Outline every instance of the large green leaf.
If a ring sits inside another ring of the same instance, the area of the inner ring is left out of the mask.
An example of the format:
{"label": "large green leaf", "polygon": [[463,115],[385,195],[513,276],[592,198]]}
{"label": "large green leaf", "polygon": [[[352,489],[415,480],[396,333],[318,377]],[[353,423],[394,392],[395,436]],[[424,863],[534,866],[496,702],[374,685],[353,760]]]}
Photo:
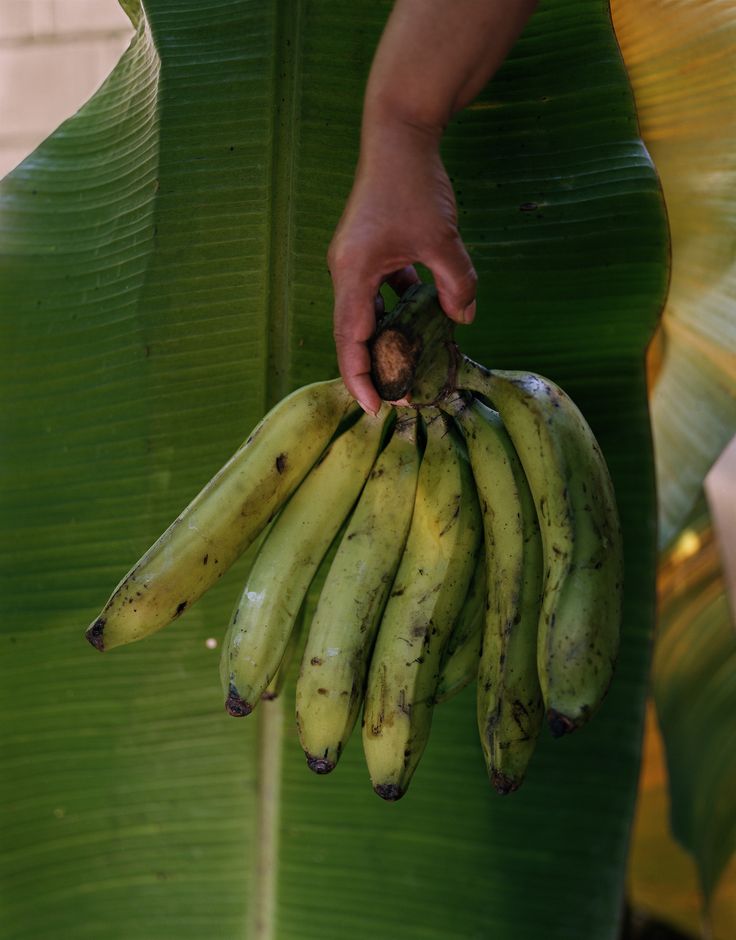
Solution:
{"label": "large green leaf", "polygon": [[148,0],[131,48],[102,90],[4,182],[0,207],[0,308],[3,333],[2,592],[3,938],[326,937],[472,938],[595,940],[616,936],[636,778],[653,609],[656,507],[642,355],[663,302],[667,276],[666,224],[655,172],[638,135],[630,91],[603,0],[543,2],[499,76],[447,132],[445,153],[458,195],[461,225],[480,275],[478,323],[458,337],[465,350],[490,364],[536,369],[560,381],[583,407],[609,460],[619,498],[627,552],[624,640],[616,683],[594,724],[569,740],[542,742],[523,790],[504,801],[485,782],[470,691],[439,711],[428,751],[405,800],[389,807],[372,795],[357,741],[327,779],[310,776],[297,745],[289,701],[264,704],[253,719],[234,722],[222,710],[213,638],[219,639],[242,575],[242,563],[169,631],[101,658],[83,642],[82,632],[120,576],[245,436],[267,405],[295,385],[335,372],[325,251],[353,177],[363,84],[389,4],[322,0],[257,4],[239,0]]}

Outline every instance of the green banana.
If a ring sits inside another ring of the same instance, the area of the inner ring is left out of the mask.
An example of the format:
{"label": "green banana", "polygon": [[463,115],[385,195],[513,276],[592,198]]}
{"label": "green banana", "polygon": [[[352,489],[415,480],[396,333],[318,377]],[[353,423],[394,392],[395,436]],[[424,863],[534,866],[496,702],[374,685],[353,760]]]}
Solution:
{"label": "green banana", "polygon": [[328,574],[309,630],[296,689],[296,720],[300,741],[311,770],[321,774],[333,770],[352,731],[362,704],[368,660],[382,611],[401,557],[412,516],[419,464],[416,414],[402,408],[392,437],[372,470]]}
{"label": "green banana", "polygon": [[306,599],[302,604],[296,617],[285,647],[282,659],[274,676],[261,694],[261,701],[273,701],[281,695],[286,685],[292,665],[299,649],[303,645],[305,621],[305,615]]}
{"label": "green banana", "polygon": [[487,564],[487,597],[481,659],[478,672],[477,715],[481,742],[491,782],[498,792],[507,793],[521,785],[544,718],[544,706],[537,671],[537,637],[542,579],[542,548],[535,508],[518,456],[498,414],[474,399],[458,398],[448,403],[464,434],[482,510]]}
{"label": "green banana", "polygon": [[285,398],[263,418],[252,434],[119,583],[104,608],[85,633],[90,643],[101,651],[141,639],[162,628],[194,604],[244,552],[303,479],[331,439],[342,419],[354,403],[340,379],[304,386]]}
{"label": "green banana", "polygon": [[374,791],[385,800],[397,800],[404,794],[427,743],[443,652],[464,600],[473,571],[481,536],[480,520],[475,487],[461,440],[443,415],[428,408],[427,443],[419,473],[413,514],[407,541],[378,632],[366,688],[363,724],[363,746]]}
{"label": "green banana", "polygon": [[254,563],[230,623],[221,658],[221,677],[226,697],[226,710],[237,717],[249,714],[274,676],[283,657],[297,614],[314,575],[337,532],[358,498],[376,458],[385,422],[392,409],[385,404],[377,417],[363,415],[355,425],[334,440],[320,461],[293,495],[274,523]]}
{"label": "green banana", "polygon": [[550,728],[556,737],[583,725],[599,706],[610,684],[618,651],[621,614],[623,571],[622,541],[612,482],[604,459],[593,434],[578,408],[560,388],[544,377],[530,373],[491,371],[465,358],[459,366],[457,384],[485,396],[499,412],[520,458],[532,492],[541,527],[545,572],[537,651],[537,665]]}
{"label": "green banana", "polygon": [[313,617],[315,598],[320,596],[326,577],[348,524],[346,520],[341,527],[320,564],[309,586],[308,591],[303,600],[287,643],[282,660],[275,675],[261,696],[261,700],[273,700],[281,694],[289,678],[292,666],[297,658],[300,663],[306,637],[306,624]]}
{"label": "green banana", "polygon": [[477,678],[481,651],[486,600],[486,569],[485,550],[482,542],[474,573],[459,616],[448,642],[444,657],[435,697],[435,704],[446,703]]}
{"label": "green banana", "polygon": [[[347,528],[346,520],[335,537],[313,578],[297,615],[276,674],[261,695],[261,702],[272,701],[281,695],[291,674],[291,668],[296,660],[301,661],[307,632],[305,628],[314,611],[314,598],[319,596],[341,539]],[[260,537],[260,543],[253,543],[259,552],[270,527]],[[258,555],[256,551],[253,558],[254,563]],[[231,633],[228,626],[228,638]]]}

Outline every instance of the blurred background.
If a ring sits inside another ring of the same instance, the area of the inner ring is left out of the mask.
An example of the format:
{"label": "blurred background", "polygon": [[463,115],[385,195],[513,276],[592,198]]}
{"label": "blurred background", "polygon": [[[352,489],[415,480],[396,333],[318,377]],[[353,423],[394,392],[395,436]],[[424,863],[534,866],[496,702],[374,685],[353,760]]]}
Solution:
{"label": "blurred background", "polygon": [[134,33],[130,21],[117,3],[94,0],[4,0],[0,6],[0,179],[20,162],[67,117],[76,111],[93,93],[109,74]]}

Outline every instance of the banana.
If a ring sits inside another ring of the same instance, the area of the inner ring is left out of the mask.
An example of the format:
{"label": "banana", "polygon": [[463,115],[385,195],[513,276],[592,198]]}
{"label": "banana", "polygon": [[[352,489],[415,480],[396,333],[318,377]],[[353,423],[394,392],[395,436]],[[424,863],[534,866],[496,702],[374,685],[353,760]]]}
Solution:
{"label": "banana", "polygon": [[304,600],[296,617],[285,647],[282,659],[276,672],[271,681],[261,694],[261,701],[272,701],[278,698],[282,693],[288,680],[290,670],[304,637],[306,599]]}
{"label": "banana", "polygon": [[486,563],[484,547],[482,541],[474,573],[458,619],[454,627],[446,648],[435,697],[435,704],[446,703],[477,678],[481,650],[486,599]]}
{"label": "banana", "polygon": [[544,716],[544,706],[537,671],[537,635],[541,596],[542,552],[538,521],[529,488],[517,454],[498,414],[474,399],[456,398],[448,404],[464,434],[482,510],[487,564],[487,595],[481,659],[478,672],[477,715],[481,742],[491,782],[498,792],[509,793],[521,784],[534,749]]}
{"label": "banana", "polygon": [[262,701],[273,700],[281,694],[289,678],[292,665],[297,658],[301,661],[306,631],[306,624],[312,617],[314,611],[315,597],[319,597],[339,545],[347,527],[347,520],[341,527],[319,566],[311,582],[300,608],[286,646],[282,660],[275,675],[261,696]]}
{"label": "banana", "polygon": [[142,639],[167,625],[195,603],[244,552],[303,479],[331,439],[343,417],[354,403],[340,379],[304,386],[285,398],[263,418],[252,434],[118,584],[104,608],[85,633],[90,643],[101,651]]}
{"label": "banana", "polygon": [[308,635],[296,688],[296,720],[300,741],[311,770],[322,775],[333,770],[352,731],[362,704],[368,660],[380,618],[404,548],[412,516],[419,464],[416,412],[401,408],[393,435],[371,472],[327,576]]}
{"label": "banana", "polygon": [[397,800],[404,794],[427,743],[443,652],[464,600],[475,564],[482,531],[475,489],[462,442],[445,417],[435,410],[428,410],[427,443],[419,473],[413,514],[407,541],[378,632],[367,683],[363,722],[363,746],[374,791],[385,800]]}
{"label": "banana", "polygon": [[283,657],[295,619],[314,574],[343,522],[350,512],[360,493],[375,461],[385,423],[392,409],[384,404],[376,418],[364,414],[354,426],[335,439],[321,460],[306,478],[279,515],[263,544],[251,570],[230,624],[221,659],[221,677],[226,697],[226,710],[237,717],[249,714],[274,676]]}
{"label": "banana", "polygon": [[571,399],[549,379],[531,373],[492,371],[463,357],[458,370],[457,384],[486,396],[497,409],[519,455],[532,492],[541,527],[545,571],[536,660],[550,728],[556,737],[584,725],[600,704],[610,684],[618,650],[622,600],[623,560],[622,541],[613,487],[604,458],[589,426]]}

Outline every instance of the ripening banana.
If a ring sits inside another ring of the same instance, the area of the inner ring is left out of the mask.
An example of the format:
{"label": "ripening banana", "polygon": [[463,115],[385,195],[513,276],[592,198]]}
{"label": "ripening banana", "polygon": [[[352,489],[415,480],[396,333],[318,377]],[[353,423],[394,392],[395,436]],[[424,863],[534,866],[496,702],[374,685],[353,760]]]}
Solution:
{"label": "ripening banana", "polygon": [[405,549],[381,622],[370,665],[363,720],[363,746],[374,790],[385,800],[398,800],[405,792],[426,745],[444,649],[461,608],[474,568],[482,532],[475,488],[461,439],[442,413],[427,410],[427,442],[419,474],[413,515]]}
{"label": "ripening banana", "polygon": [[491,782],[498,792],[509,793],[521,784],[535,747],[544,716],[544,705],[537,672],[537,637],[542,585],[542,548],[535,508],[519,458],[498,414],[475,399],[456,398],[448,404],[463,432],[478,492],[483,518],[487,568],[487,595],[481,659],[478,672],[477,715],[481,742]]}
{"label": "ripening banana", "polygon": [[301,661],[306,631],[306,625],[313,615],[315,600],[320,594],[338,547],[347,528],[347,521],[342,525],[319,566],[311,582],[300,608],[286,646],[282,660],[275,675],[260,697],[263,701],[276,699],[283,691],[290,676],[295,660]]}
{"label": "ripening banana", "polygon": [[375,461],[385,423],[392,409],[384,404],[377,417],[364,415],[349,429],[335,439],[319,462],[302,483],[275,521],[256,558],[230,623],[221,658],[221,677],[226,697],[226,709],[231,715],[239,717],[250,713],[279,667],[297,614],[317,568],[356,501]]}
{"label": "ripening banana", "polygon": [[284,691],[297,651],[302,645],[305,623],[305,602],[303,602],[297,615],[283,653],[282,659],[274,676],[261,694],[261,701],[272,701],[278,698]]}
{"label": "ripening banana", "polygon": [[354,403],[340,379],[304,386],[285,398],[264,417],[251,435],[120,582],[102,611],[85,633],[89,642],[101,651],[141,639],[162,628],[194,604],[244,552],[303,479],[327,445],[343,418]]}
{"label": "ripening banana", "polygon": [[529,373],[492,371],[464,358],[458,370],[457,384],[486,396],[497,409],[521,459],[533,495],[541,527],[545,572],[538,640],[538,670],[550,727],[556,737],[585,724],[603,699],[610,683],[618,651],[621,614],[623,570],[622,541],[612,482],[604,459],[593,434],[578,408],[560,388],[544,377]]}
{"label": "ripening banana", "polygon": [[446,647],[435,697],[436,704],[446,703],[477,678],[481,651],[486,597],[486,568],[485,551],[482,541],[477,563],[460,613]]}
{"label": "ripening banana", "polygon": [[408,409],[401,409],[392,437],[371,472],[327,576],[308,634],[296,687],[296,720],[300,741],[311,770],[321,774],[333,770],[352,731],[363,701],[367,664],[380,618],[404,548],[412,515],[420,461],[417,443],[417,415]]}

